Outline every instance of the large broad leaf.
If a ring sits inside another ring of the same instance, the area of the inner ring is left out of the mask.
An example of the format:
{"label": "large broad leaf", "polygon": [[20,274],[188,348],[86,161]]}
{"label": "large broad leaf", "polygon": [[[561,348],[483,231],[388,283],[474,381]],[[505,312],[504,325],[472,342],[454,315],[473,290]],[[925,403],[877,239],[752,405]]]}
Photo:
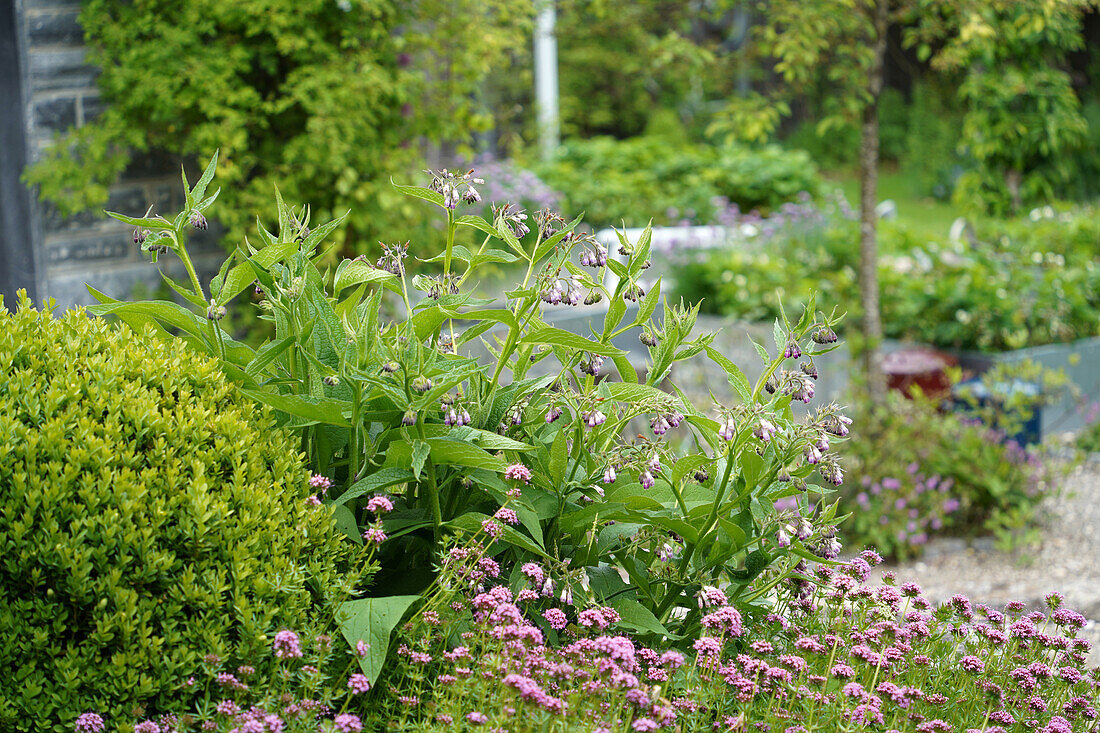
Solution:
{"label": "large broad leaf", "polygon": [[345,408],[350,409],[347,402],[330,399],[296,395],[288,395],[242,388],[241,392],[255,400],[311,423],[321,423],[343,427],[349,427],[351,423],[342,415]]}
{"label": "large broad leaf", "polygon": [[551,326],[546,326],[531,331],[523,337],[522,342],[527,343],[546,343],[552,345],[589,352],[605,356],[616,356],[626,353],[612,345],[593,341],[575,333]]}
{"label": "large broad leaf", "polygon": [[397,484],[413,481],[414,477],[411,471],[403,468],[384,468],[357,481],[335,500],[337,504],[342,504],[366,494],[376,492]]}
{"label": "large broad leaf", "polygon": [[[434,463],[487,469],[493,471],[503,471],[507,465],[505,461],[468,442],[441,437],[433,437],[426,440],[431,450],[430,455]],[[406,467],[412,465],[413,447],[409,441],[396,441],[386,450],[386,465]]]}
{"label": "large broad leaf", "polygon": [[676,399],[668,393],[648,385],[613,382],[605,382],[611,395],[615,400],[632,403],[647,401],[662,401],[668,403],[677,403]]}
{"label": "large broad leaf", "polygon": [[363,540],[358,530],[358,526],[353,513],[349,508],[343,505],[337,505],[333,507],[333,516],[336,527],[353,541],[358,544],[363,544]]}
{"label": "large broad leaf", "polygon": [[220,150],[216,150],[212,156],[199,180],[192,189],[188,190],[185,173],[181,169],[181,173],[184,177],[184,184],[186,195],[186,203],[188,208],[192,207],[203,199],[205,192],[215,173]]}
{"label": "large broad leaf", "polygon": [[262,249],[249,258],[229,270],[221,287],[218,291],[217,299],[220,304],[227,303],[257,279],[254,266],[266,270],[298,251],[300,244],[296,241],[277,242]]}
{"label": "large broad leaf", "polygon": [[514,328],[517,324],[514,314],[510,310],[504,309],[485,309],[462,312],[450,309],[445,309],[445,313],[452,315],[458,319],[466,321],[479,321],[486,320],[496,322]]}
{"label": "large broad leaf", "polygon": [[303,243],[303,250],[309,251],[323,240],[344,221],[350,213],[350,209],[339,217],[315,228],[305,239]]}
{"label": "large broad leaf", "polygon": [[651,633],[670,638],[677,639],[681,637],[670,632],[651,611],[637,601],[623,596],[618,596],[610,600],[609,605],[619,613],[621,619],[617,626],[642,633]]}
{"label": "large broad leaf", "polygon": [[711,346],[706,346],[706,351],[709,357],[718,364],[726,371],[730,385],[741,399],[744,404],[752,404],[752,389],[747,378],[739,367],[729,359]]}
{"label": "large broad leaf", "polygon": [[295,335],[290,335],[279,341],[272,341],[265,344],[257,351],[255,357],[246,367],[247,374],[254,379],[259,377],[267,367],[273,362],[294,343]]}
{"label": "large broad leaf", "polygon": [[338,267],[334,277],[333,290],[335,295],[345,288],[363,283],[378,282],[383,283],[396,280],[396,276],[389,272],[375,267],[368,262],[355,260],[344,260]]}
{"label": "large broad leaf", "polygon": [[703,454],[692,454],[679,459],[674,464],[670,481],[674,485],[678,485],[688,474],[693,472],[700,467],[710,463],[714,460]]}
{"label": "large broad leaf", "polygon": [[393,182],[391,178],[391,183],[396,190],[401,193],[428,201],[444,208],[444,202],[442,194],[427,188],[421,187],[401,185]]}
{"label": "large broad leaf", "polygon": [[661,281],[659,277],[650,290],[644,297],[639,307],[639,311],[635,320],[635,325],[641,325],[647,322],[655,311],[660,299]]}
{"label": "large broad leaf", "polygon": [[564,482],[566,470],[568,466],[568,451],[567,447],[568,439],[568,431],[564,429],[560,429],[555,436],[549,452],[549,473],[553,486],[559,486]]}
{"label": "large broad leaf", "polygon": [[340,611],[340,629],[350,646],[355,649],[360,640],[368,645],[367,653],[359,659],[360,667],[372,684],[376,681],[384,665],[388,652],[392,630],[398,625],[408,608],[421,597],[416,595],[406,595],[356,600],[342,604]]}
{"label": "large broad leaf", "polygon": [[108,216],[117,220],[127,225],[157,230],[164,230],[172,228],[172,223],[160,216],[152,217],[130,217],[116,212],[104,211]]}
{"label": "large broad leaf", "polygon": [[637,368],[633,365],[626,353],[612,357],[621,378],[625,383],[637,383],[638,379]]}
{"label": "large broad leaf", "polygon": [[495,228],[487,221],[480,216],[470,215],[465,215],[456,217],[455,224],[468,226],[479,230],[493,237],[500,237]]}
{"label": "large broad leaf", "polygon": [[[475,443],[486,450],[507,450],[528,451],[533,450],[534,446],[491,432],[467,426],[458,426],[450,427],[437,423],[431,423],[421,426],[426,438],[444,438]],[[412,440],[420,436],[419,429],[401,428],[394,432],[408,440]]]}
{"label": "large broad leaf", "polygon": [[207,322],[190,311],[175,303],[168,301],[122,302],[113,299],[89,287],[90,293],[101,301],[101,305],[89,306],[88,311],[98,316],[115,315],[128,322],[126,316],[151,317],[169,326],[177,328],[193,336],[201,337],[207,329]]}

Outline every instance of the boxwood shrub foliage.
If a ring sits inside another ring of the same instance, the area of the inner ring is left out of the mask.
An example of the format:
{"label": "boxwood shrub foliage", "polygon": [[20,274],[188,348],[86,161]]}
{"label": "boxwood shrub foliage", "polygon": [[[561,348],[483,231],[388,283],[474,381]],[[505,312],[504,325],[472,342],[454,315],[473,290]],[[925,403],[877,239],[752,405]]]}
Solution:
{"label": "boxwood shrub foliage", "polygon": [[6,442],[0,454],[0,691],[0,729],[7,731],[71,731],[75,717],[87,710],[101,711],[110,720],[131,720],[135,711],[150,715],[189,701],[187,677],[200,671],[203,655],[256,652],[281,628],[309,629],[309,621],[331,620],[330,607],[363,579],[363,569],[347,573],[346,565],[360,565],[349,544],[333,532],[330,512],[310,501],[308,476],[293,441],[277,428],[270,412],[238,396],[217,365],[175,342],[161,340],[72,311],[57,319],[34,309],[23,292],[15,314],[0,307],[0,433]]}

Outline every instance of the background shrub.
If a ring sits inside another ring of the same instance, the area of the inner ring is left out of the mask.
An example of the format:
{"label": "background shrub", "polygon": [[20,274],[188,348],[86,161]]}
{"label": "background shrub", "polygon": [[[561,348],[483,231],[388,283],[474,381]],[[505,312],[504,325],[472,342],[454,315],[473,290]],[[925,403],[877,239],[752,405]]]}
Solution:
{"label": "background shrub", "polygon": [[0,693],[0,728],[11,731],[70,731],[77,714],[94,709],[117,721],[141,711],[162,712],[190,697],[184,681],[197,672],[204,654],[228,656],[231,647],[251,654],[282,627],[300,628],[328,613],[326,601],[341,596],[357,578],[342,576],[342,564],[350,559],[327,511],[307,502],[308,481],[295,445],[277,427],[269,413],[238,397],[215,363],[191,353],[181,341],[165,342],[71,312],[59,319],[33,309],[24,297],[14,315],[0,308],[0,430],[6,444],[0,456],[0,658],[5,680]]}
{"label": "background shrub", "polygon": [[[879,229],[881,290],[884,333],[889,338],[921,342],[944,348],[996,352],[1100,336],[1100,271],[1096,256],[1100,232],[1087,209],[1059,214],[1044,208],[1030,217],[1003,222],[980,221],[973,243],[925,239],[898,223],[883,222]],[[675,268],[676,293],[693,302],[703,299],[702,310],[752,320],[771,320],[779,315],[778,296],[787,307],[806,302],[812,292],[827,306],[857,303],[856,280],[858,223],[844,215],[845,208],[819,209],[809,203],[785,207],[778,214],[756,223],[759,235],[720,249],[681,253]]]}
{"label": "background shrub", "polygon": [[845,454],[851,458],[849,480],[841,492],[841,513],[852,513],[844,525],[846,538],[853,547],[868,545],[887,555],[902,558],[920,553],[923,545],[936,534],[966,534],[992,533],[1005,542],[1012,540],[1012,532],[1030,526],[1039,502],[1048,495],[1059,465],[1043,458],[1038,449],[1025,447],[1005,438],[1004,433],[956,414],[942,412],[927,398],[908,400],[893,392],[887,404],[880,410],[864,410],[859,413],[862,441],[851,441]]}
{"label": "background shrub", "polygon": [[554,162],[540,171],[545,182],[563,194],[562,212],[570,217],[583,213],[592,226],[644,226],[652,219],[655,224],[708,223],[732,203],[744,210],[759,208],[771,209],[796,198],[800,192],[817,193],[820,183],[815,166],[805,152],[784,150],[777,146],[751,147],[731,144],[719,147],[683,143],[684,132],[668,131],[619,141],[609,137],[566,141]]}

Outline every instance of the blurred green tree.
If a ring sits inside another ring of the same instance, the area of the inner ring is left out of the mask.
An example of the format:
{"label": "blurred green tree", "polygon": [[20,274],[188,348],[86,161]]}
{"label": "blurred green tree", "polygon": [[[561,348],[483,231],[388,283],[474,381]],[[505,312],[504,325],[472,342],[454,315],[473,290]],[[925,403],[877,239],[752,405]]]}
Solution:
{"label": "blurred green tree", "polygon": [[1026,204],[1052,199],[1074,173],[1074,154],[1081,152],[1088,139],[1088,125],[1067,67],[1067,54],[1084,49],[1082,15],[1097,4],[1092,0],[919,0],[913,11],[918,22],[909,29],[910,42],[916,44],[921,58],[930,59],[935,69],[960,75],[959,96],[965,108],[960,144],[977,164],[961,176],[954,194],[958,203],[1000,214],[1015,213]]}
{"label": "blurred green tree", "polygon": [[384,228],[388,236],[415,236],[422,211],[391,188],[388,179],[424,162],[425,148],[435,148],[437,158],[470,151],[471,135],[491,127],[491,117],[476,93],[489,71],[502,67],[511,47],[526,40],[531,4],[494,0],[234,0],[170,0],[150,4],[121,0],[84,0],[81,15],[92,62],[102,69],[98,82],[106,108],[99,117],[62,137],[24,176],[65,215],[104,205],[110,187],[139,154],[159,150],[192,161],[204,160],[219,147],[224,219],[228,242],[239,243],[253,215],[265,209],[276,181],[289,201],[309,203],[319,219],[352,212],[340,234],[345,251],[359,251]]}
{"label": "blurred green tree", "polygon": [[823,135],[849,121],[859,123],[860,251],[861,361],[869,396],[880,405],[886,392],[878,348],[882,335],[877,274],[876,208],[879,155],[879,113],[887,35],[893,25],[906,28],[906,43],[918,46],[918,55],[943,71],[965,70],[960,93],[967,106],[962,140],[979,164],[969,184],[960,183],[959,196],[977,195],[982,202],[996,202],[989,194],[1001,190],[1018,207],[1021,190],[1041,188],[1064,164],[1059,159],[1084,137],[1086,128],[1066,73],[1058,68],[1066,53],[1081,46],[1081,14],[1091,0],[766,0],[757,4],[763,20],[756,29],[757,52],[771,59],[779,83],[773,89],[774,103],[762,94],[730,100],[725,119],[751,118],[755,123],[728,124],[720,118],[711,127],[730,136],[764,137],[773,131],[791,96],[823,84],[829,90],[819,130]]}

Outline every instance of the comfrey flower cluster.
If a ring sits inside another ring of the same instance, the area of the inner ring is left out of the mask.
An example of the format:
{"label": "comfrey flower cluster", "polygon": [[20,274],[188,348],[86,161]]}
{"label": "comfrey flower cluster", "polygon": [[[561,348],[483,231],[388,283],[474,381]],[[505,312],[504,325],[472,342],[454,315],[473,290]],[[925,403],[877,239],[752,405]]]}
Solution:
{"label": "comfrey flower cluster", "polygon": [[452,210],[456,209],[460,200],[471,204],[481,201],[481,197],[474,185],[482,185],[486,182],[479,177],[475,177],[473,168],[461,173],[444,169],[439,171],[430,170],[426,171],[432,178],[429,188],[433,191],[442,194],[445,207]]}

